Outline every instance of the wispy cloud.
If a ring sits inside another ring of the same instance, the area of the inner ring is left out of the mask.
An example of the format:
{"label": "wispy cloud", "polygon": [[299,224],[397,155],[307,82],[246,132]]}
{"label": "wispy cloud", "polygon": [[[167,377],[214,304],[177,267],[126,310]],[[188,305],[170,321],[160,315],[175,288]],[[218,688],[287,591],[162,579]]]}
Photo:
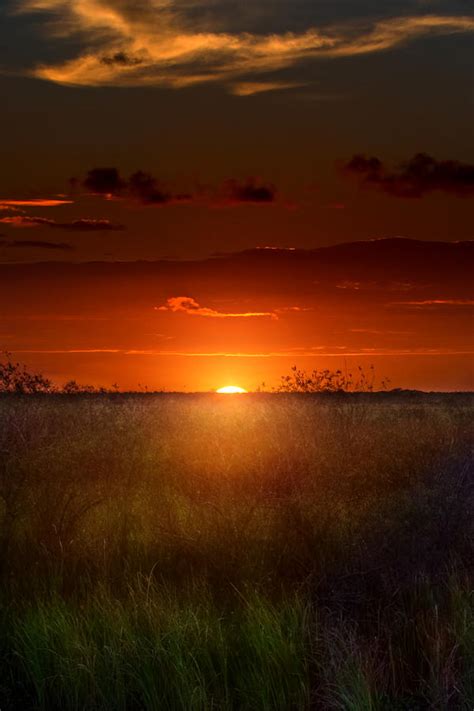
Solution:
{"label": "wispy cloud", "polygon": [[241,318],[268,317],[274,319],[278,318],[275,312],[223,312],[210,308],[201,306],[193,297],[182,296],[172,297],[167,300],[166,305],[154,308],[159,311],[183,312],[190,315],[203,317],[224,319],[231,318]]}
{"label": "wispy cloud", "polygon": [[425,300],[401,301],[391,302],[391,305],[399,305],[420,308],[426,307],[463,306],[474,306],[474,300],[470,299],[427,299]]}
{"label": "wispy cloud", "polygon": [[241,81],[230,85],[230,91],[237,96],[250,96],[268,92],[281,91],[290,89],[303,88],[306,84],[301,82],[279,81]]}
{"label": "wispy cloud", "polygon": [[[104,354],[134,356],[172,357],[195,358],[235,358],[258,359],[281,358],[295,358],[295,350],[280,351],[254,352],[196,351],[169,351],[149,349],[138,349],[88,348],[71,348],[69,349],[15,349],[14,354]],[[324,351],[318,351],[318,357],[334,358],[349,357],[410,357],[431,356],[435,357],[452,356],[468,356],[474,354],[473,349],[426,349],[421,348],[417,349],[361,349],[342,352]],[[302,351],[298,354],[298,358],[314,358],[314,351]]]}
{"label": "wispy cloud", "polygon": [[52,354],[50,355],[59,354],[63,355],[72,354],[120,354],[125,352],[119,349],[101,349],[103,348],[76,349],[70,348],[72,349],[15,349],[15,354]]}
{"label": "wispy cloud", "polygon": [[46,199],[42,198],[32,199],[0,199],[0,209],[7,207],[55,207],[73,203],[73,201],[68,199]]}
{"label": "wispy cloud", "polygon": [[83,218],[69,222],[57,222],[56,220],[34,216],[20,215],[0,217],[0,223],[8,225],[15,228],[26,228],[43,227],[75,232],[120,231],[125,229],[123,225],[113,223],[106,219],[95,219]]}
{"label": "wispy cloud", "polygon": [[74,247],[68,243],[60,242],[61,243],[38,240],[26,240],[10,241],[0,240],[0,247],[4,247],[8,249],[33,249],[48,250],[69,251],[74,249]]}
{"label": "wispy cloud", "polygon": [[283,306],[285,307],[280,307],[274,310],[277,314],[294,313],[299,313],[312,311],[313,309],[312,307],[290,306]]}
{"label": "wispy cloud", "polygon": [[[51,19],[49,26],[52,36],[72,37],[83,42],[83,50],[78,56],[63,62],[35,67],[32,72],[36,77],[62,84],[94,86],[105,85],[132,86],[144,85],[182,87],[205,82],[223,82],[235,93],[246,95],[266,90],[260,75],[289,67],[300,61],[313,57],[342,57],[383,51],[422,36],[474,31],[474,18],[470,16],[446,15],[419,15],[386,19],[364,24],[336,25],[322,29],[310,27],[299,33],[262,34],[225,31],[211,25],[194,31],[184,20],[181,5],[175,0],[141,0],[139,12],[133,0],[123,0],[119,3],[114,0],[20,0],[20,12],[48,12]],[[253,75],[259,75],[258,82],[248,78]]]}

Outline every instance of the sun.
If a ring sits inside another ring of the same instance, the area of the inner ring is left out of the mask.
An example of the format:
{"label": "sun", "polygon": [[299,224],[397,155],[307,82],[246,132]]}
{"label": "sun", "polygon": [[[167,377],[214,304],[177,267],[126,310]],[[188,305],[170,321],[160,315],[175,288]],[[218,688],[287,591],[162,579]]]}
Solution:
{"label": "sun", "polygon": [[216,392],[219,394],[243,394],[248,392],[244,389],[240,387],[236,386],[224,386],[226,387],[219,388]]}

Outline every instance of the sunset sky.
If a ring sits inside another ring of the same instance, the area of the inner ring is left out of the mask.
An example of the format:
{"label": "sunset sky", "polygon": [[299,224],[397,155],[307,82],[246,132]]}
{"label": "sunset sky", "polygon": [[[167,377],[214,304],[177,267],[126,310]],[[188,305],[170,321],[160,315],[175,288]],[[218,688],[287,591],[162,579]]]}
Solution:
{"label": "sunset sky", "polygon": [[291,368],[349,368],[371,364],[396,387],[448,390],[473,388],[474,86],[474,16],[472,0],[86,0],[3,0],[0,7],[0,347],[61,383],[71,378],[96,385],[194,391],[234,384],[253,390],[264,381],[271,387]]}

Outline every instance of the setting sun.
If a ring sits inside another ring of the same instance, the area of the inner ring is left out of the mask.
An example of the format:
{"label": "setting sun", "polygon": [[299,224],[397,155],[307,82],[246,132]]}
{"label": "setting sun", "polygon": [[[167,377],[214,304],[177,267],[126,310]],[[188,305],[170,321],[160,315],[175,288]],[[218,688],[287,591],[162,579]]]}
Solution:
{"label": "setting sun", "polygon": [[237,386],[226,386],[221,388],[216,391],[219,394],[243,394],[248,392],[244,389]]}

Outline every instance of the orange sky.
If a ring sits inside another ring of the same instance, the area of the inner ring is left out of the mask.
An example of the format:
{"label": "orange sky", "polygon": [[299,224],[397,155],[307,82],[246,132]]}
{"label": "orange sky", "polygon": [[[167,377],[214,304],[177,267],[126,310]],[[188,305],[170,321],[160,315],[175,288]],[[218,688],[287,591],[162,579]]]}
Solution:
{"label": "orange sky", "polygon": [[253,390],[264,381],[271,386],[295,364],[304,368],[323,367],[352,369],[357,365],[375,365],[379,377],[389,377],[393,386],[433,389],[470,389],[472,382],[472,243],[431,243],[397,239],[362,242],[315,250],[254,250],[198,261],[127,262],[117,263],[0,265],[2,304],[2,338],[7,350],[61,382],[72,377],[95,385],[117,383],[123,388],[136,388],[139,384],[172,390],[207,390],[231,383]]}

